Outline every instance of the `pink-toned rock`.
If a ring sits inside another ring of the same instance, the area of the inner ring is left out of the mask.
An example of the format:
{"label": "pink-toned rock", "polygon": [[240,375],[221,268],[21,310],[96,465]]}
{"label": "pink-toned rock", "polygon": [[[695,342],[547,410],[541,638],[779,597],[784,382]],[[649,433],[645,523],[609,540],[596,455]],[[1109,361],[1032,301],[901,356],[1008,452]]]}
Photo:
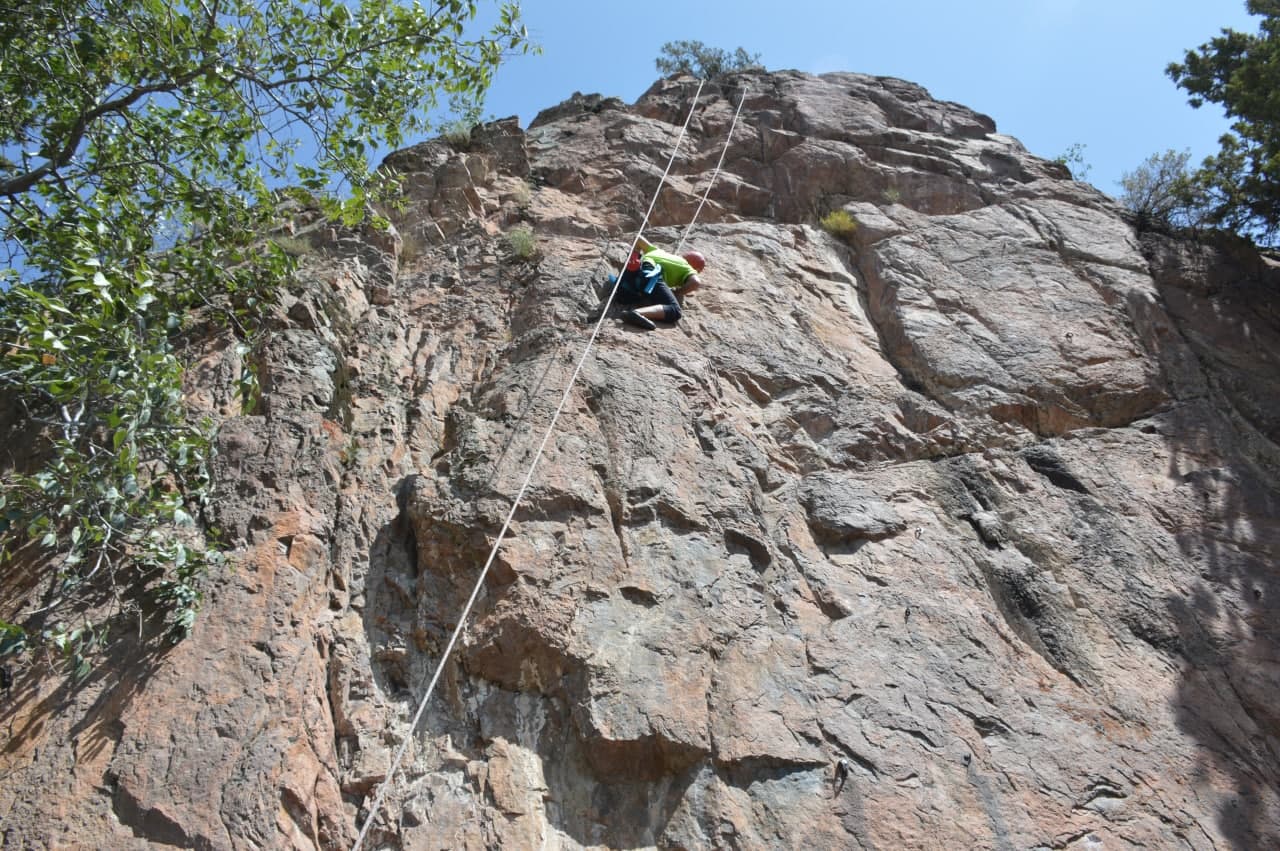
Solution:
{"label": "pink-toned rock", "polygon": [[[301,212],[297,232],[320,243],[255,354],[265,396],[258,412],[244,416],[233,400],[237,358],[216,340],[201,348],[190,399],[219,420],[215,521],[232,549],[191,638],[163,655],[135,644],[77,690],[26,673],[7,698],[0,831],[5,847],[348,848],[365,818],[376,818],[367,848],[1265,848],[1280,842],[1279,622],[1280,470],[1275,263],[1227,239],[1193,243],[1133,231],[1113,201],[997,132],[993,120],[887,77],[785,73],[721,77],[705,89],[646,238],[675,246],[729,138],[725,167],[689,240],[710,262],[680,324],[644,334],[606,319],[418,730],[411,719],[588,339],[598,283],[623,259],[697,86],[688,77],[659,81],[635,105],[584,94],[543,112],[526,132],[509,119],[475,129],[465,152],[435,140],[389,156],[409,202],[390,236],[336,230],[325,240]],[[517,223],[533,227],[538,259],[517,258],[505,236]],[[847,242],[822,231],[817,218],[842,208],[858,226]],[[743,83],[749,83],[741,123],[726,137]],[[391,756],[407,740],[406,764],[389,778]],[[368,812],[384,780],[387,805]]]}

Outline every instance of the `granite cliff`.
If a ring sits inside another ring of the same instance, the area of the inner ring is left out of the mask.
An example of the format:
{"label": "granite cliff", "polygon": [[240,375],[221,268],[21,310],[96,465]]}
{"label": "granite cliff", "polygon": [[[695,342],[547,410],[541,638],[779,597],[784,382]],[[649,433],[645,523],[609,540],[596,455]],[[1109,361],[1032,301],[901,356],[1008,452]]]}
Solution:
{"label": "granite cliff", "polygon": [[[681,324],[645,334],[609,321],[584,370],[367,846],[410,849],[559,848],[1264,848],[1280,843],[1280,328],[1277,263],[1225,238],[1194,242],[1136,232],[1115,202],[997,131],[993,120],[896,79],[778,72],[722,78],[705,89],[646,236],[659,245],[677,241],[718,161],[743,84],[747,98],[709,201],[689,238],[710,264]],[[216,336],[194,349],[188,398],[218,422],[217,499],[208,517],[233,547],[191,638],[170,650],[127,649],[76,689],[49,677],[22,677],[4,697],[0,835],[6,848],[343,848],[351,845],[587,338],[596,287],[630,242],[693,97],[695,81],[661,80],[635,104],[577,94],[521,129],[513,119],[478,127],[465,151],[436,140],[393,154],[385,164],[405,177],[396,235],[335,229],[298,210],[292,239],[306,245],[301,270],[252,358],[262,382],[261,406],[245,414],[234,391],[242,356]],[[845,241],[816,226],[819,215],[842,208],[858,226]],[[533,248],[510,237],[529,227]]]}

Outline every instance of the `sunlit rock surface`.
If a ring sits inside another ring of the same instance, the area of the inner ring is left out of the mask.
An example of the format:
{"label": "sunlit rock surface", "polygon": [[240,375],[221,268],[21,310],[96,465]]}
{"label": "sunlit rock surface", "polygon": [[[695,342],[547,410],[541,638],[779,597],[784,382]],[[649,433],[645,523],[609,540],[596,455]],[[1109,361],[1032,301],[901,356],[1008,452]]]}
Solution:
{"label": "sunlit rock surface", "polygon": [[[688,240],[710,263],[680,325],[644,334],[609,319],[573,391],[366,847],[418,849],[555,848],[1266,848],[1280,843],[1280,576],[1280,327],[1275,264],[1225,240],[1202,246],[1134,232],[1114,202],[996,131],[994,121],[902,81],[849,74],[727,77],[705,88],[646,237],[674,246],[710,181],[744,85],[746,101],[709,200]],[[578,94],[521,129],[511,120],[478,128],[466,152],[433,141],[388,157],[407,193],[393,236],[298,223],[313,249],[254,357],[265,396],[252,416],[237,412],[235,350],[210,339],[194,353],[190,396],[219,421],[218,498],[209,517],[233,548],[190,640],[163,654],[127,654],[76,689],[26,676],[5,696],[0,828],[5,847],[345,848],[354,841],[590,333],[597,287],[630,245],[690,105],[696,81],[662,80],[635,104]],[[848,243],[823,232],[817,218],[843,208],[859,226]],[[507,235],[530,225],[538,254],[516,257]]]}

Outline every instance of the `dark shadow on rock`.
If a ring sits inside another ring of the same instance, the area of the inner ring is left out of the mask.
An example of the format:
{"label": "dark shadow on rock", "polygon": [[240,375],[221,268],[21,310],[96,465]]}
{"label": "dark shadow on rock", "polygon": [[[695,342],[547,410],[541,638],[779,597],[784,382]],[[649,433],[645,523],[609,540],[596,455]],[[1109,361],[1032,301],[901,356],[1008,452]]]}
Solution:
{"label": "dark shadow on rock", "polygon": [[1167,614],[1177,634],[1165,643],[1184,660],[1176,707],[1178,726],[1201,746],[1200,767],[1204,783],[1217,787],[1218,828],[1236,849],[1280,847],[1280,652],[1280,445],[1280,310],[1280,267],[1265,263],[1255,252],[1228,238],[1199,245],[1148,235],[1142,241],[1165,306],[1203,373],[1203,378],[1188,382],[1177,409],[1160,423],[1159,432],[1173,453],[1168,476],[1180,481],[1199,520],[1175,532],[1182,555],[1200,571],[1185,593],[1167,598]]}
{"label": "dark shadow on rock", "polygon": [[[26,786],[47,788],[54,795],[61,780],[38,774],[41,765],[33,762],[29,767],[13,767],[12,762],[25,749],[38,746],[44,749],[72,748],[76,764],[93,764],[115,749],[125,731],[120,719],[144,690],[172,645],[155,637],[153,628],[140,637],[136,620],[119,616],[109,625],[116,639],[104,646],[87,675],[78,680],[66,671],[38,662],[16,670],[10,687],[1,698],[7,736],[4,746],[4,762],[11,765],[0,779],[10,790]],[[120,794],[109,768],[93,781],[111,798],[114,816],[142,840],[166,842],[176,838],[157,829],[147,813],[134,813]],[[35,819],[25,827],[21,802],[6,812],[4,842],[15,847],[43,847],[48,838],[48,824]],[[69,712],[77,716],[56,739],[37,745],[49,726],[60,727]],[[52,691],[46,691],[51,677],[60,681]]]}
{"label": "dark shadow on rock", "polygon": [[409,649],[404,644],[406,637],[413,635],[416,610],[418,570],[416,538],[406,514],[403,502],[408,479],[403,479],[395,486],[399,510],[394,519],[380,528],[370,549],[365,584],[364,627],[372,656],[371,667],[375,681],[386,694],[397,697],[409,697],[410,677],[405,665]]}

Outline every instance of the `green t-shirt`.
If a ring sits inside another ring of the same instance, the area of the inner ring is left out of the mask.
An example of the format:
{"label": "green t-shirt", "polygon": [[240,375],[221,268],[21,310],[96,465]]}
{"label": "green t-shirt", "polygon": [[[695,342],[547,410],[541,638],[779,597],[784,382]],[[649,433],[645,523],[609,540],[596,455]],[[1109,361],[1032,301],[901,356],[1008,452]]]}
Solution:
{"label": "green t-shirt", "polygon": [[657,248],[652,248],[642,255],[643,259],[649,260],[655,263],[662,269],[664,282],[673,290],[679,289],[691,275],[696,274],[696,270],[681,256],[667,252]]}

